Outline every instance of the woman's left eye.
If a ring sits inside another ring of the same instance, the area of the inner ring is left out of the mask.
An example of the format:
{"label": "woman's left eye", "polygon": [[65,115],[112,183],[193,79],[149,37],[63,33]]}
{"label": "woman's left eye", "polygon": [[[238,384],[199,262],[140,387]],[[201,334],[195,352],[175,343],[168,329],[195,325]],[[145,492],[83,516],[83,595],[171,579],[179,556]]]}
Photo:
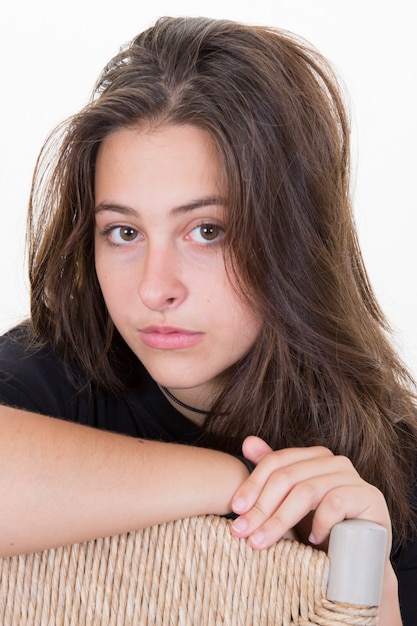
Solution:
{"label": "woman's left eye", "polygon": [[210,223],[204,223],[193,229],[189,234],[190,238],[199,243],[208,243],[217,241],[223,237],[224,233],[223,229],[219,225]]}

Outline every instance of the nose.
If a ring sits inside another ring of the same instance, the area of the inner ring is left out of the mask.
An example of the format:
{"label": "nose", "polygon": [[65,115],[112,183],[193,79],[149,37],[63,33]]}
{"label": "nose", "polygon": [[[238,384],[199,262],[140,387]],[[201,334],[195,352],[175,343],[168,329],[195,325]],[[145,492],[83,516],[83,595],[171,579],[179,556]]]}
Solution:
{"label": "nose", "polygon": [[176,307],[186,298],[187,290],[182,275],[182,269],[180,260],[174,246],[161,246],[149,247],[142,262],[142,269],[139,280],[139,295],[144,305],[151,310],[158,311]]}

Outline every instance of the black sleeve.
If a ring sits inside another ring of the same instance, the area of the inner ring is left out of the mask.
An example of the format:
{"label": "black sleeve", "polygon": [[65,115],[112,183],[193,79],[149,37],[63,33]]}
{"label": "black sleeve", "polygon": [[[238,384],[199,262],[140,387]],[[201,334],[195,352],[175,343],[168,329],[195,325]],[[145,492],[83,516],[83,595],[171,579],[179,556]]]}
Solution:
{"label": "black sleeve", "polygon": [[71,419],[77,396],[77,391],[67,374],[64,364],[49,348],[35,349],[29,347],[27,333],[23,327],[19,327],[0,337],[0,403],[22,409],[50,416]]}

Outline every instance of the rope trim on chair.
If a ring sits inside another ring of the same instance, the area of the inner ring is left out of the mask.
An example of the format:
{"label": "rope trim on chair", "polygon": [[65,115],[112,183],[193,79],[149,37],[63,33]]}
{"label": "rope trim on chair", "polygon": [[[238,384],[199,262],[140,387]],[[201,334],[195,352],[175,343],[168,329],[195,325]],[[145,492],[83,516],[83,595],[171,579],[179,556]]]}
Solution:
{"label": "rope trim on chair", "polygon": [[325,595],[329,563],[325,553],[291,540],[282,540],[268,550],[256,551],[251,549],[244,540],[234,539],[229,530],[230,521],[216,516],[202,516],[177,521],[126,534],[28,555],[0,559],[0,623],[5,626],[307,626],[312,624],[322,626],[359,625],[377,626],[377,611],[375,607],[354,607],[327,601]]}

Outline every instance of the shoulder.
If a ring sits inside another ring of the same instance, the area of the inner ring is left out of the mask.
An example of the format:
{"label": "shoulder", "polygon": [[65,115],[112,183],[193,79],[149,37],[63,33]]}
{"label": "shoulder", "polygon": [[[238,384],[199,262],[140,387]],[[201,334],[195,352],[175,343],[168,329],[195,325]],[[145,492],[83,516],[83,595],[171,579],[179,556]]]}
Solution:
{"label": "shoulder", "polygon": [[54,371],[59,375],[64,369],[63,363],[48,345],[41,345],[32,335],[29,323],[25,323],[12,329],[0,337],[0,364],[1,380],[11,382],[15,374],[19,373],[23,377],[27,377],[28,373],[33,374],[34,370],[43,369]]}
{"label": "shoulder", "polygon": [[0,337],[0,403],[50,415],[65,417],[65,408],[77,392],[76,385],[72,380],[61,358],[47,345],[41,347],[32,340],[30,327],[29,322],[16,327]]}
{"label": "shoulder", "polygon": [[30,324],[26,323],[16,327],[0,337],[0,403],[24,410],[67,420],[99,428],[137,435],[136,430],[132,431],[129,405],[123,396],[114,396],[93,383],[89,384],[82,370],[76,366],[70,367],[50,345],[39,342],[33,335]]}

